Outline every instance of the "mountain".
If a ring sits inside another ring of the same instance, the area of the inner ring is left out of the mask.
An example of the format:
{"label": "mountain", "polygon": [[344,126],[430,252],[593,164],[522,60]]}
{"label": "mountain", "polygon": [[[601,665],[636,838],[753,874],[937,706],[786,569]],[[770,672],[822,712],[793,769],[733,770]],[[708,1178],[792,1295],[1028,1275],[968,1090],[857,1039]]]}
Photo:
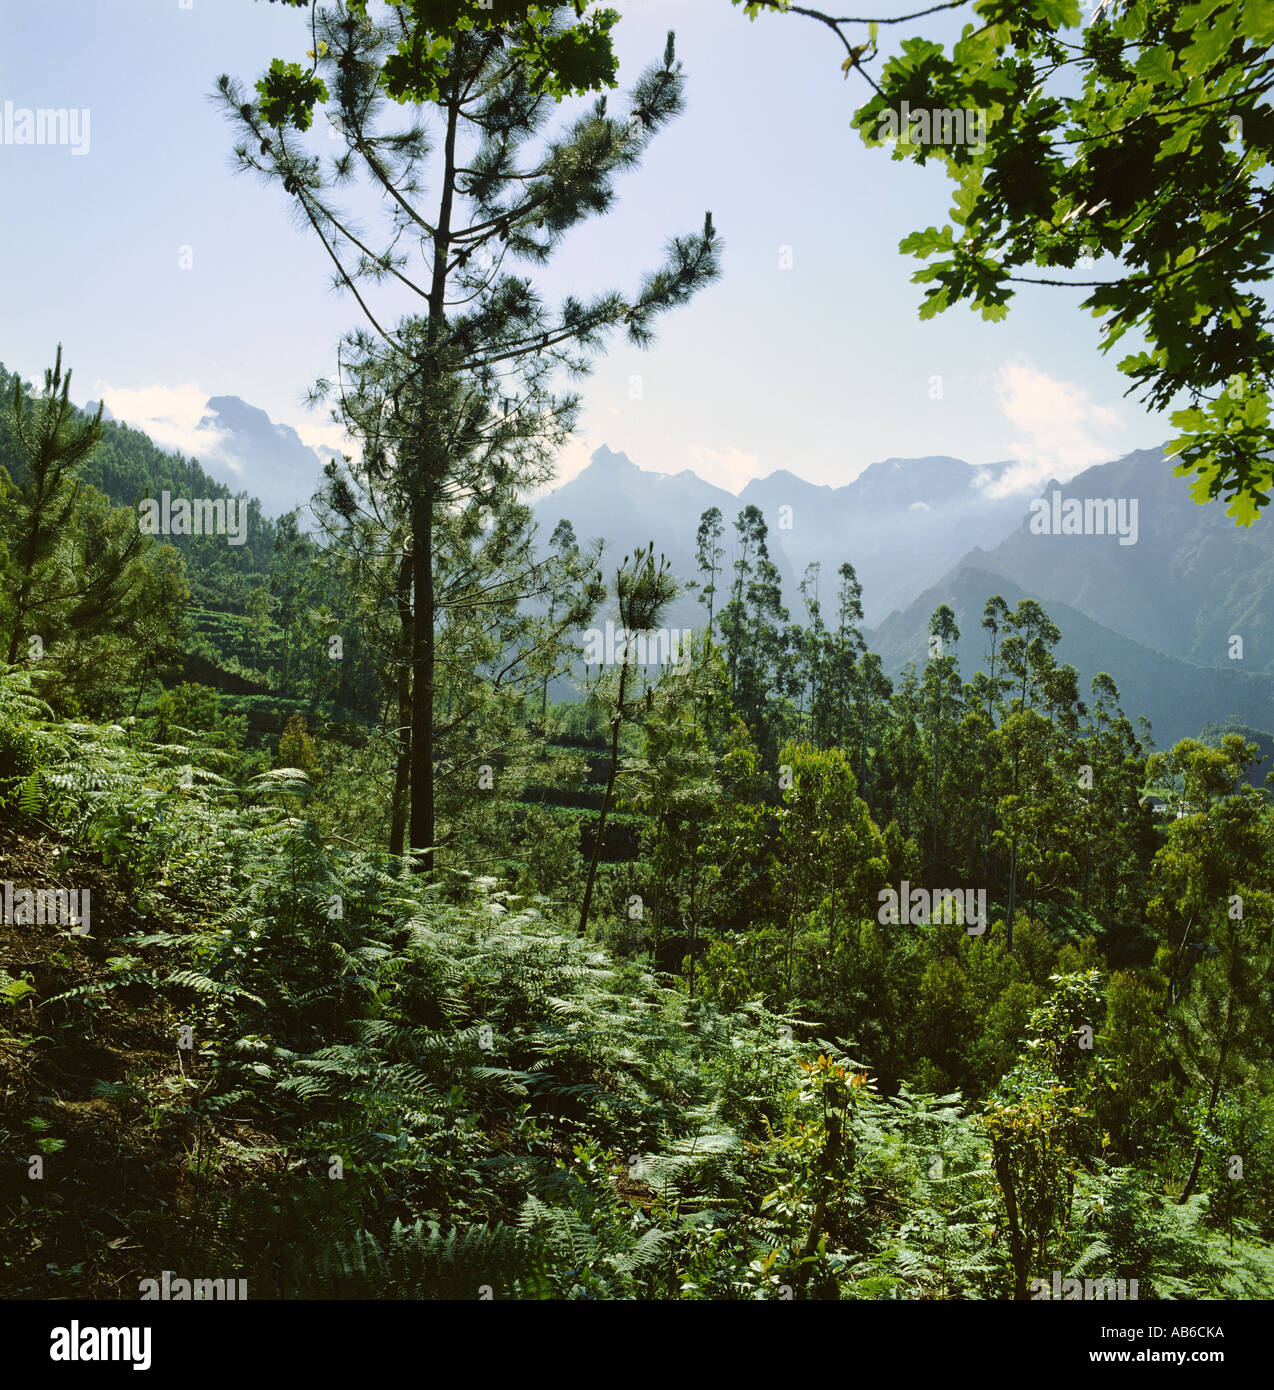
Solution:
{"label": "mountain", "polygon": [[[195,461],[177,452],[159,447],[146,433],[116,419],[107,419],[104,411],[101,441],[78,471],[82,483],[101,492],[116,506],[135,510],[143,498],[159,498],[165,490],[174,498],[228,499],[232,491]],[[221,535],[170,535],[163,538],[179,550],[186,564],[193,608],[241,613],[249,591],[268,580],[273,562],[275,528],[254,499],[249,499],[247,537],[243,545],[229,545]],[[12,421],[0,410],[0,474],[6,471],[18,486],[31,482],[27,459],[12,430]],[[10,396],[16,380],[0,362],[0,400]]]}
{"label": "mountain", "polygon": [[[706,482],[688,469],[672,476],[641,469],[626,456],[603,445],[580,475],[540,499],[534,508],[545,538],[562,517],[570,519],[581,542],[602,537],[617,561],[636,545],[653,540],[683,582],[696,577],[695,536],[702,511],[718,506],[726,524],[724,565],[733,563],[734,520],[744,507],[755,504],[766,518],[770,553],[782,576],[785,600],[795,621],[805,621],[798,586],[808,564],[821,564],[820,595],[826,613],[834,606],[839,564],[850,560],[862,584],[867,622],[878,622],[893,609],[904,607],[975,545],[995,546],[1019,523],[1027,501],[1023,493],[993,498],[987,486],[998,479],[1008,464],[976,467],[955,458],[888,459],[873,464],[856,479],[839,487],[811,484],[785,469],[748,483],[737,497]],[[669,613],[671,625],[702,626],[703,612],[692,596],[683,596]]]}
{"label": "mountain", "polygon": [[[275,423],[264,411],[235,396],[209,397],[195,429],[206,437],[206,445],[191,451],[208,475],[237,494],[246,492],[260,502],[263,513],[273,517],[296,508],[302,508],[301,523],[305,524],[306,509],[320,479],[322,468],[329,458],[341,457],[338,451],[326,446],[307,447],[293,427]],[[117,422],[118,417],[106,406],[102,417],[105,423]],[[100,402],[86,401],[85,412],[92,415]],[[156,447],[174,455],[179,451],[155,440]]]}
{"label": "mountain", "polygon": [[[582,548],[594,540],[605,540],[606,577],[634,547],[654,541],[656,554],[665,554],[677,578],[684,582],[696,577],[695,546],[699,517],[712,506],[720,507],[724,518],[732,519],[740,505],[733,495],[706,482],[689,469],[674,475],[654,473],[640,469],[625,454],[601,446],[581,473],[542,498],[534,507],[542,542],[546,544],[559,520],[570,519]],[[668,608],[668,626],[695,629],[702,625],[703,611],[693,594],[683,594]]]}
{"label": "mountain", "polygon": [[201,458],[207,472],[237,492],[245,490],[260,500],[264,513],[273,516],[308,503],[318,484],[324,462],[336,452],[327,448],[317,450],[305,445],[293,427],[273,422],[267,413],[235,396],[210,397],[196,429],[208,432],[210,448]]}
{"label": "mountain", "polygon": [[[1237,527],[1219,502],[1198,506],[1160,449],[1133,452],[1119,460],[1087,469],[1060,488],[1063,498],[1123,499],[1137,504],[1136,544],[1121,545],[1113,536],[1033,534],[1026,514],[1010,536],[986,553],[967,557],[980,568],[1006,576],[1050,605],[1057,600],[1138,643],[1205,667],[1274,673],[1274,527],[1266,517],[1247,529]],[[1233,636],[1244,639],[1241,662],[1230,656]],[[1048,499],[1057,485],[1051,482],[1040,495]]]}
{"label": "mountain", "polygon": [[[843,561],[850,560],[862,585],[865,620],[872,624],[907,603],[949,569],[974,545],[994,544],[1011,531],[1021,517],[1025,496],[990,497],[986,486],[1000,477],[1007,463],[978,468],[952,457],[891,458],[874,463],[850,483],[835,488],[807,483],[784,470],[747,484],[734,504],[736,510],[750,503],[760,507],[797,583],[810,563],[822,563],[822,596],[825,610],[832,605],[837,586],[835,571]],[[784,588],[796,616],[798,596]]]}
{"label": "mountain", "polygon": [[921,667],[927,655],[929,617],[942,602],[952,606],[962,637],[956,648],[966,677],[985,663],[986,634],[979,627],[987,598],[1000,593],[1012,609],[1022,597],[1038,598],[1062,634],[1057,658],[1078,668],[1082,698],[1087,696],[1091,678],[1101,670],[1112,676],[1119,690],[1124,711],[1134,721],[1142,714],[1150,721],[1156,746],[1165,749],[1184,737],[1196,737],[1208,723],[1230,719],[1261,729],[1268,728],[1274,704],[1274,678],[1236,667],[1208,669],[1160,652],[1100,624],[1081,611],[1044,594],[1025,590],[1004,574],[971,562],[962,564],[900,612],[896,612],[867,637],[869,646],[880,654],[885,670],[895,678],[909,661]]}
{"label": "mountain", "polygon": [[[841,487],[811,484],[785,469],[749,483],[737,497],[685,470],[674,475],[644,471],[623,454],[602,446],[580,475],[540,499],[535,509],[545,542],[560,519],[570,517],[582,542],[604,537],[610,564],[651,538],[683,580],[695,577],[695,535],[702,512],[716,505],[727,522],[725,566],[732,562],[733,520],[747,504],[761,508],[794,619],[800,621],[797,586],[808,562],[821,562],[823,606],[834,606],[836,566],[850,558],[864,584],[869,640],[891,675],[926,659],[929,616],[941,602],[951,604],[965,638],[958,648],[966,675],[982,663],[985,641],[979,624],[987,598],[998,592],[1013,606],[1025,595],[1039,599],[1063,633],[1058,655],[1078,668],[1085,692],[1093,675],[1104,670],[1116,680],[1126,713],[1149,718],[1158,747],[1228,724],[1268,731],[1274,708],[1274,531],[1267,522],[1242,531],[1216,505],[1198,507],[1160,450],[1144,450],[1087,470],[1058,490],[1064,498],[1110,498],[1137,503],[1136,544],[1120,545],[1118,536],[1036,534],[1031,528],[1030,495],[992,496],[1006,463],[978,468],[950,457],[881,460]],[[211,397],[200,425],[213,447],[205,467],[156,446],[144,433],[108,420],[101,445],[85,468],[84,479],[125,507],[165,489],[182,496],[215,496],[228,486],[265,495],[265,513],[284,511],[310,495],[327,451],[309,449],[295,431],[236,397]],[[274,529],[256,511],[246,547],[233,549],[201,537],[180,538],[198,605],[237,608],[248,585],[268,571]],[[684,594],[668,614],[667,627],[700,628],[704,614],[693,594]],[[21,483],[24,464],[0,417],[0,463]],[[1233,636],[1244,638],[1243,660],[1229,659]],[[571,698],[572,686],[555,681],[553,698]],[[0,393],[12,390],[12,379],[0,365]]]}

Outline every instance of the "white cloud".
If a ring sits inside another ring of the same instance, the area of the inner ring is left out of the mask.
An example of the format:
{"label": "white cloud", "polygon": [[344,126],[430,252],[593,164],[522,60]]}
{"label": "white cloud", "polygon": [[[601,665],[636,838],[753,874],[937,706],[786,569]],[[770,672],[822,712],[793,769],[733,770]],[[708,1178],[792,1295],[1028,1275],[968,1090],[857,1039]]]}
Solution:
{"label": "white cloud", "polygon": [[116,419],[147,434],[159,447],[197,458],[201,463],[218,462],[238,475],[243,466],[229,448],[230,434],[214,425],[199,427],[206,413],[207,392],[194,382],[172,387],[159,385],[135,389],[115,387],[99,379],[93,386],[93,398],[102,401]]}
{"label": "white cloud", "polygon": [[[135,389],[116,387],[98,379],[93,388],[93,399],[102,401],[117,420],[146,433],[159,447],[198,459],[201,464],[218,463],[238,476],[244,471],[244,462],[234,451],[233,434],[213,423],[201,424],[208,414],[209,392],[194,382],[176,386],[157,385]],[[327,446],[339,452],[352,452],[356,447],[342,426],[321,418],[317,412],[291,426],[301,440],[311,450]]]}
{"label": "white cloud", "polygon": [[348,435],[343,426],[328,421],[321,423],[312,419],[299,421],[292,426],[303,443],[312,449],[318,450],[325,447],[331,448],[339,453],[347,453],[357,457],[359,451],[357,443]]}
{"label": "white cloud", "polygon": [[987,479],[986,490],[991,496],[1001,496],[1039,486],[1053,478],[1063,483],[1085,469],[1116,457],[1121,449],[1116,437],[1126,426],[1118,411],[1094,403],[1082,387],[1055,379],[1026,363],[1009,363],[997,372],[994,384],[1003,415],[1017,433],[1004,452],[1017,460],[995,483]]}

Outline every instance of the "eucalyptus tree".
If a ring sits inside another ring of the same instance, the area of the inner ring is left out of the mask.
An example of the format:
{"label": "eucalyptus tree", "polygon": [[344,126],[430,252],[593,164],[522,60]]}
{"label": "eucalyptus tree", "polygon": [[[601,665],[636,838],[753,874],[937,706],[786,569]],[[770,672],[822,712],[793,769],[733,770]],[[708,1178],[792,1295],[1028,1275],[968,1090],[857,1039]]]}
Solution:
{"label": "eucalyptus tree", "polygon": [[864,795],[866,745],[865,724],[855,716],[860,692],[857,663],[865,650],[861,627],[863,621],[862,588],[852,564],[844,561],[837,572],[840,583],[837,593],[837,623],[831,639],[829,656],[822,686],[823,719],[834,732],[835,739],[846,751],[858,753],[859,792]]}
{"label": "eucalyptus tree", "polygon": [[824,732],[819,718],[823,671],[827,662],[829,642],[823,618],[819,594],[821,564],[815,561],[808,564],[799,587],[808,622],[804,630],[797,629],[800,638],[795,644],[795,671],[799,704],[798,711],[803,716],[806,690],[809,697],[809,727],[812,740],[816,748],[825,746]]}
{"label": "eucalyptus tree", "polygon": [[724,531],[723,519],[719,508],[714,506],[705,510],[701,515],[696,537],[696,562],[700,573],[706,576],[706,582],[699,586],[701,601],[708,607],[707,637],[710,644],[713,636],[714,608],[717,589],[717,576],[720,572],[724,549],[720,544]]}
{"label": "eucalyptus tree", "polygon": [[579,924],[580,935],[586,931],[607,818],[620,771],[620,744],[624,723],[633,723],[655,707],[656,684],[649,681],[639,659],[647,634],[659,629],[668,604],[677,596],[678,586],[663,555],[656,564],[653,542],[625,557],[616,573],[614,590],[622,643],[616,654],[616,670],[604,672],[594,693],[610,710],[611,739],[608,776],[586,879]]}
{"label": "eucalyptus tree", "polygon": [[1149,810],[1140,804],[1145,780],[1146,760],[1131,723],[1120,706],[1118,689],[1111,675],[1100,671],[1091,682],[1092,699],[1085,710],[1087,719],[1077,746],[1081,800],[1081,843],[1083,852],[1082,909],[1088,911],[1095,879],[1096,897],[1108,911],[1116,906],[1120,895],[1129,893],[1128,883],[1141,881],[1135,857],[1139,839],[1148,831]]}
{"label": "eucalyptus tree", "polygon": [[1062,802],[1056,754],[1058,730],[1051,716],[1069,716],[1078,700],[1077,674],[1072,667],[1058,664],[1054,654],[1061,633],[1037,600],[1023,598],[1006,621],[1008,632],[1000,642],[1005,698],[994,740],[1006,767],[1006,792],[998,802],[1000,828],[994,835],[1009,848],[1009,876],[1005,939],[1011,951],[1023,857],[1027,857],[1030,873],[1035,873],[1068,829],[1066,816],[1076,808]]}
{"label": "eucalyptus tree", "polygon": [[780,668],[783,645],[781,627],[790,617],[782,601],[781,575],[768,552],[768,528],[761,510],[751,503],[740,511],[734,525],[737,537],[732,596],[721,615],[720,623],[731,680],[731,696],[765,754],[777,752],[767,713],[770,692]]}
{"label": "eucalyptus tree", "polygon": [[854,741],[857,745],[860,793],[876,815],[879,811],[876,777],[868,760],[869,749],[875,749],[878,761],[880,742],[890,715],[890,703],[894,690],[893,682],[885,672],[879,654],[864,649],[853,668],[854,713],[855,727]]}
{"label": "eucalyptus tree", "polygon": [[731,698],[736,697],[739,688],[741,661],[745,660],[746,624],[746,594],[754,573],[756,555],[764,541],[767,530],[763,515],[758,507],[750,503],[738,515],[734,524],[736,538],[731,595],[720,616],[720,624],[729,675]]}
{"label": "eucalyptus tree", "polygon": [[[550,538],[550,549],[551,555],[568,566],[580,560],[580,548],[574,526],[568,519],[562,518],[555,527]],[[551,666],[545,665],[542,676],[540,722],[542,731],[547,728],[548,687],[554,672]],[[552,630],[558,611],[559,596],[556,589],[550,592],[547,618],[548,626]]]}
{"label": "eucalyptus tree", "polygon": [[653,891],[653,959],[658,969],[669,929],[675,929],[685,944],[684,965],[690,995],[694,997],[702,927],[712,906],[711,895],[704,893],[706,831],[719,814],[722,794],[706,716],[721,669],[720,658],[709,649],[705,639],[695,639],[692,659],[660,676],[649,710],[642,716],[643,748],[641,755],[628,761],[620,806],[644,815],[643,850]]}
{"label": "eucalyptus tree", "polygon": [[1190,813],[1170,824],[1164,845],[1155,856],[1148,915],[1162,938],[1156,963],[1167,978],[1174,1054],[1179,1068],[1199,1092],[1201,1109],[1192,1163],[1177,1201],[1187,1202],[1199,1178],[1207,1134],[1223,1095],[1249,1085],[1257,1058],[1268,1057],[1269,988],[1274,964],[1274,897],[1271,893],[1270,817],[1259,790],[1238,783],[1256,755],[1256,747],[1235,736],[1214,752],[1188,739],[1152,762],[1181,768],[1191,790],[1200,798]]}
{"label": "eucalyptus tree", "polygon": [[994,595],[987,599],[981,625],[991,641],[987,657],[988,671],[975,674],[976,688],[985,700],[985,720],[981,731],[984,736],[987,766],[983,777],[984,799],[984,814],[982,844],[982,880],[989,885],[992,832],[992,802],[997,770],[993,763],[993,755],[998,745],[991,737],[996,727],[996,715],[1004,685],[1002,671],[997,675],[997,660],[1001,635],[1009,627],[1010,611],[1002,595]]}
{"label": "eucalyptus tree", "polygon": [[[240,131],[237,164],[279,185],[332,260],[334,285],[355,297],[366,323],[343,338],[338,355],[342,405],[370,379],[386,419],[378,435],[386,447],[377,464],[395,475],[410,549],[410,844],[420,870],[432,868],[435,837],[434,709],[437,690],[435,551],[442,514],[478,497],[496,505],[550,477],[553,455],[573,427],[579,397],[556,389],[561,375],[582,375],[616,328],[637,346],[649,346],[658,314],[686,302],[719,273],[719,242],[709,213],[699,233],[671,238],[664,262],[626,295],[612,289],[585,299],[569,293],[552,309],[530,273],[550,260],[569,230],[613,207],[615,177],[636,167],[654,135],[682,110],[684,81],[670,32],[662,59],[639,76],[622,111],[611,112],[604,92],[553,133],[546,128],[558,101],[615,85],[614,12],[575,4],[462,4],[443,17],[429,0],[375,6],[368,0],[350,0],[309,14],[309,66],[275,60],[250,99],[228,75],[218,79],[221,98]],[[366,231],[334,201],[341,187],[357,183],[383,213],[375,231]],[[306,139],[316,106],[325,101],[338,152],[328,160]],[[374,297],[387,286],[416,310],[391,322]]]}
{"label": "eucalyptus tree", "polygon": [[960,717],[959,704],[962,692],[957,658],[953,649],[960,635],[953,610],[944,602],[931,616],[929,627],[929,653],[924,675],[929,737],[929,750],[932,762],[931,833],[931,859],[936,864],[938,860],[938,829],[939,785],[943,770],[944,735],[952,735]]}

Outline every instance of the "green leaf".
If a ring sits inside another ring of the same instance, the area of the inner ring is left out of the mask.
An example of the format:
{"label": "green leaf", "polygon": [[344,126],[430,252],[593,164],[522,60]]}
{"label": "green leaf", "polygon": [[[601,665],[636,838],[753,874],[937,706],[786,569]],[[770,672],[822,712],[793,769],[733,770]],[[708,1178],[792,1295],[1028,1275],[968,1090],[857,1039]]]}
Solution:
{"label": "green leaf", "polygon": [[323,80],[297,63],[287,63],[277,58],[272,61],[266,76],[255,84],[259,94],[262,117],[270,127],[279,128],[290,125],[301,131],[308,130],[313,123],[313,109],[316,103],[328,101],[328,90]]}

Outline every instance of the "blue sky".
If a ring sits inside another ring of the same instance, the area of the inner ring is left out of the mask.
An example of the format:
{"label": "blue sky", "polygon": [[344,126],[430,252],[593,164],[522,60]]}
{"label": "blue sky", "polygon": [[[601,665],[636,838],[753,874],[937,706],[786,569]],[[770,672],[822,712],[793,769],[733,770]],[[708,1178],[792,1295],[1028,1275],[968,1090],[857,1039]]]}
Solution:
{"label": "blue sky", "polygon": [[[949,201],[945,177],[865,148],[848,124],[864,85],[844,80],[833,35],[794,15],[748,19],[725,0],[617,0],[621,83],[662,54],[665,30],[673,26],[687,77],[688,111],[655,139],[641,169],[621,182],[616,212],[573,233],[543,281],[549,291],[632,287],[672,233],[697,231],[708,208],[726,242],[723,280],[662,321],[657,346],[643,353],[618,343],[585,383],[580,437],[562,455],[561,477],[573,476],[601,442],[656,472],[694,471],[731,491],[782,467],[818,483],[843,484],[880,457],[950,454],[978,463],[1020,458],[1024,485],[1163,442],[1171,427],[1123,396],[1125,382],[1097,349],[1096,323],[1078,308],[1082,292],[1026,288],[1003,323],[988,324],[963,307],[922,324],[913,261],[896,250],[906,232],[941,221]],[[0,1],[0,106],[89,109],[89,147],[0,145],[4,279],[0,361],[36,379],[61,340],[79,400],[101,396],[114,413],[169,446],[205,455],[217,436],[195,430],[209,395],[239,395],[315,444],[340,444],[339,431],[301,403],[306,388],[331,369],[336,339],[359,320],[355,303],[330,291],[328,262],[312,236],[293,227],[284,195],[231,172],[232,130],[208,95],[223,70],[251,85],[273,56],[302,57],[309,35],[298,12],[250,0]],[[415,306],[391,295],[383,301],[391,317]]]}

